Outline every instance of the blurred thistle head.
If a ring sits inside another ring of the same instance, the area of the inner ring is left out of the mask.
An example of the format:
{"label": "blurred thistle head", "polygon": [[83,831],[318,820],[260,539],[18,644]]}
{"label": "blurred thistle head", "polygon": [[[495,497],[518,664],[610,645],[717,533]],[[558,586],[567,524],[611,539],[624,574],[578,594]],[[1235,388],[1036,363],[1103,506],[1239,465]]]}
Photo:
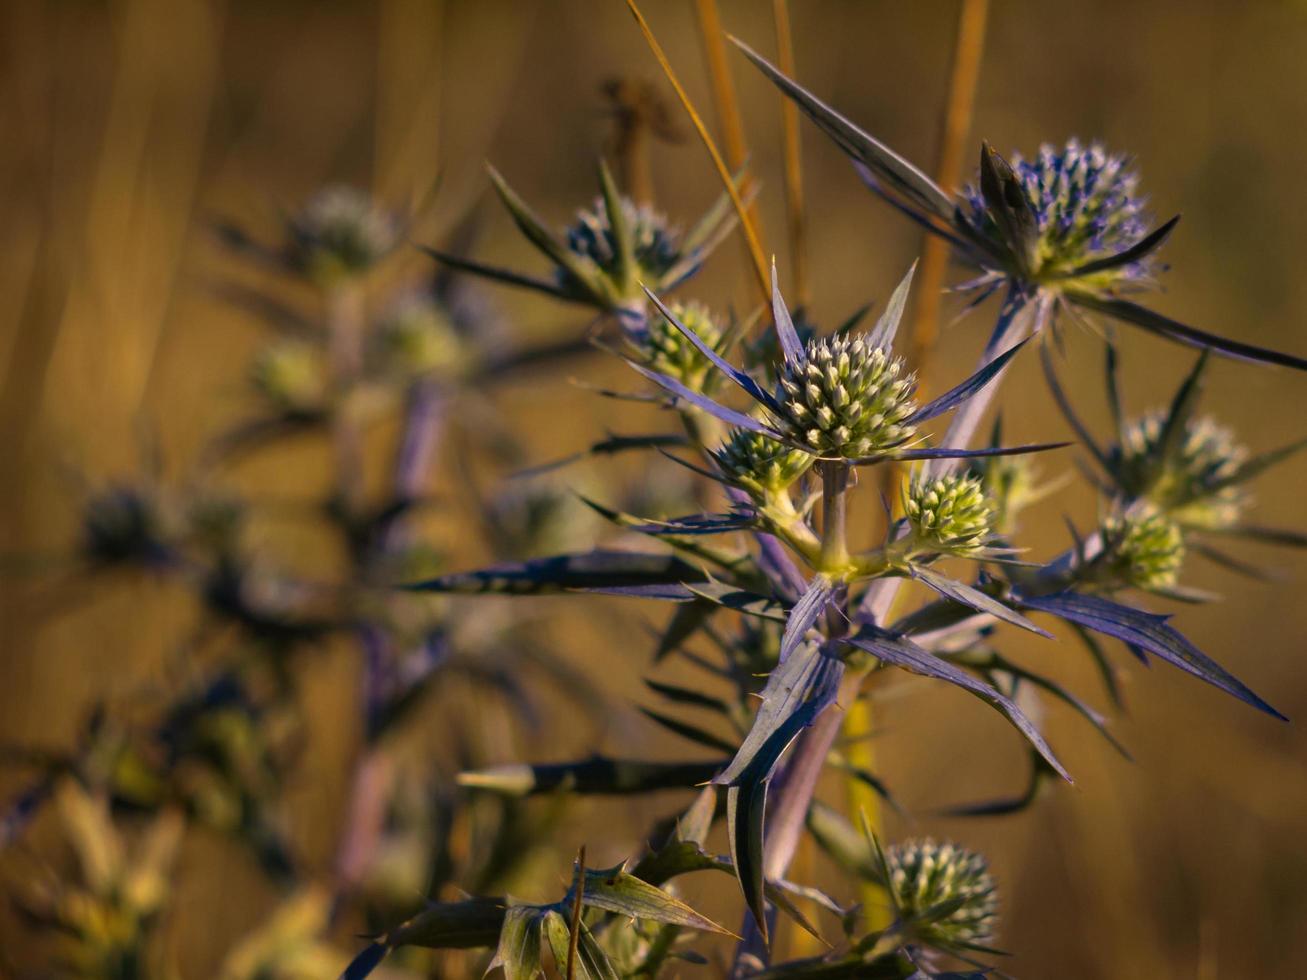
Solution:
{"label": "blurred thistle head", "polygon": [[144,486],[116,485],[95,493],[86,500],[82,513],[81,551],[88,560],[98,566],[154,566],[166,562],[170,554],[163,503],[155,492]]}
{"label": "blurred thistle head", "polygon": [[805,346],[803,358],[789,360],[780,368],[777,416],[784,433],[819,456],[855,459],[896,448],[911,438],[915,429],[909,421],[917,409],[912,397],[915,390],[915,376],[906,370],[903,360],[885,348],[872,345],[865,337],[846,334],[813,339]]}
{"label": "blurred thistle head", "polygon": [[414,294],[402,298],[391,307],[379,323],[371,339],[373,367],[381,373],[404,378],[446,372],[457,367],[464,356],[463,343],[448,310],[435,298],[426,294]]}
{"label": "blurred thistle head", "polygon": [[579,211],[573,224],[564,229],[561,237],[539,218],[494,168],[489,171],[495,190],[521,232],[553,265],[549,277],[536,277],[487,265],[430,248],[429,254],[449,266],[513,286],[524,287],[620,316],[625,327],[639,329],[644,319],[645,301],[641,285],[660,291],[673,289],[698,271],[704,260],[731,231],[736,220],[725,195],[692,227],[682,234],[661,214],[622,195],[605,163],[599,162],[600,195],[592,207]]}
{"label": "blurred thistle head", "polygon": [[279,339],[266,346],[257,353],[251,365],[250,376],[253,387],[279,411],[292,416],[312,416],[323,410],[326,402],[329,386],[329,373],[325,353],[319,345],[306,340]]}
{"label": "blurred thistle head", "polygon": [[738,428],[732,430],[720,447],[712,451],[712,455],[724,477],[729,483],[746,491],[757,501],[777,499],[811,467],[815,460],[811,454],[789,447],[762,434]]}
{"label": "blurred thistle head", "polygon": [[926,945],[947,949],[987,943],[993,939],[997,922],[997,901],[996,886],[983,856],[950,843],[940,843],[930,839],[908,841],[889,848],[885,855],[888,883],[901,923],[914,940]]}
{"label": "blurred thistle head", "polygon": [[1238,443],[1232,431],[1208,417],[1186,418],[1177,439],[1165,440],[1168,413],[1155,410],[1125,425],[1119,445],[1110,457],[1119,487],[1131,499],[1144,499],[1185,527],[1219,529],[1234,525],[1248,499],[1244,490],[1232,481],[1248,458],[1247,449]]}
{"label": "blurred thistle head", "polygon": [[[1152,251],[1135,261],[1095,271],[1082,271],[1088,265],[1124,252],[1147,234],[1150,217],[1137,190],[1138,178],[1126,157],[1110,154],[1097,142],[1084,146],[1074,138],[1059,147],[1044,143],[1032,160],[1015,153],[1009,163],[998,160],[992,150],[982,151],[982,173],[965,194],[971,223],[980,233],[1018,253],[1021,271],[1043,284],[1075,280],[1080,286],[1107,287],[1150,282],[1157,268]],[[995,179],[1020,192],[1033,218],[1034,228],[1022,231],[1019,240],[1012,240],[1009,220],[995,204],[985,182]],[[986,171],[998,171],[997,178]]]}
{"label": "blurred thistle head", "polygon": [[[628,336],[643,363],[653,370],[672,378],[697,391],[712,391],[720,377],[707,357],[662,313],[653,310],[645,319],[643,327],[639,332],[628,331]],[[669,308],[676,318],[712,349],[720,354],[728,338],[719,321],[704,304],[691,300],[670,302]]]}
{"label": "blurred thistle head", "polygon": [[366,272],[395,248],[401,237],[401,224],[395,215],[382,208],[367,194],[353,187],[338,185],[324,188],[308,200],[302,208],[287,219],[286,259],[290,266],[319,285],[328,286]]}
{"label": "blurred thistle head", "polygon": [[945,553],[960,556],[976,555],[984,550],[992,535],[994,514],[993,504],[986,495],[980,479],[976,475],[966,474],[914,480],[905,493],[904,510],[917,545]]}
{"label": "blurred thistle head", "polygon": [[1185,550],[1182,530],[1178,524],[1163,512],[1151,511],[1108,517],[1102,525],[1103,552],[1097,564],[1100,570],[1094,577],[1107,586],[1140,588],[1146,590],[1170,588],[1175,585],[1184,559]]}

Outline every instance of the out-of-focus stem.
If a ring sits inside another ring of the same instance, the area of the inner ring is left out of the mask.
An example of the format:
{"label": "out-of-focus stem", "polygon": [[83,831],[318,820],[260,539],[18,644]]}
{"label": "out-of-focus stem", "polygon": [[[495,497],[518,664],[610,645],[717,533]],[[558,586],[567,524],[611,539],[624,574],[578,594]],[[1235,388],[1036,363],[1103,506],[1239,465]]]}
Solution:
{"label": "out-of-focus stem", "polygon": [[335,459],[336,490],[346,514],[352,517],[356,515],[364,487],[363,445],[354,402],[355,389],[361,369],[364,322],[363,292],[358,282],[348,279],[329,287],[325,297],[329,353],[337,400],[332,436]]}
{"label": "out-of-focus stem", "polygon": [[[806,236],[798,107],[794,100],[781,96],[784,149],[784,171],[793,295],[796,306],[802,310],[808,306],[810,299],[807,269]],[[776,36],[779,68],[790,77],[797,77],[789,15],[788,0],[773,0],[773,15]]]}
{"label": "out-of-focus stem", "polygon": [[650,135],[649,114],[649,102],[654,97],[642,83],[621,77],[608,83],[605,90],[613,103],[615,120],[613,150],[623,190],[638,204],[647,205],[652,203],[654,194],[649,153]]}

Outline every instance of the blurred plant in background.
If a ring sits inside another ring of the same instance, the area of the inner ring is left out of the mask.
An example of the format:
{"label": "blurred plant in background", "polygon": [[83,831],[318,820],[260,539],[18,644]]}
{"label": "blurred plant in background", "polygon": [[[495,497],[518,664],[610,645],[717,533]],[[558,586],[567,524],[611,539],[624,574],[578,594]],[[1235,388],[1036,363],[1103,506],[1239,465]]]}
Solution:
{"label": "blurred plant in background", "polygon": [[[417,219],[349,186],[326,186],[284,217],[270,238],[222,221],[216,238],[249,272],[220,291],[269,328],[245,371],[248,415],[203,446],[181,479],[151,472],[88,492],[76,544],[78,573],[185,589],[200,613],[165,681],[93,707],[72,749],[6,748],[30,781],[3,816],[0,841],[31,865],[5,877],[16,908],[50,954],[48,975],[140,980],[181,976],[163,926],[187,909],[174,899],[183,832],[216,832],[252,853],[278,900],[252,932],[231,937],[218,975],[233,980],[441,976],[500,969],[508,980],[666,977],[709,965],[730,977],[986,977],[1001,954],[1001,889],[979,852],[929,838],[888,844],[876,810],[834,807],[816,798],[822,773],[837,770],[896,810],[901,805],[843,725],[898,670],[945,682],[992,706],[1024,739],[1029,781],[1017,794],[950,808],[963,816],[1015,814],[1071,775],[1043,735],[1043,701],[1066,704],[1125,756],[1109,718],[1051,676],[1003,652],[1010,628],[1053,639],[1034,616],[1079,639],[1115,710],[1123,705],[1110,639],[1146,665],[1156,657],[1277,719],[1279,712],[1139,600],[1205,602],[1215,597],[1184,583],[1192,556],[1255,578],[1267,573],[1224,548],[1231,540],[1302,546],[1307,536],[1250,522],[1251,481],[1307,443],[1257,453],[1196,407],[1212,353],[1304,369],[1307,361],[1188,327],[1125,298],[1155,286],[1174,219],[1152,230],[1129,160],[1074,140],[1008,161],[984,144],[974,181],[959,193],[946,189],[794,81],[786,3],[773,5],[782,69],[738,45],[786,97],[786,202],[796,309],[764,263],[755,178],[738,135],[724,158],[635,3],[627,3],[717,169],[725,193],[696,220],[680,224],[654,207],[646,137],[680,138],[652,87],[608,89],[619,109],[613,161],[598,161],[599,196],[556,232],[491,168],[490,185],[546,271],[520,272],[470,258],[467,240],[429,252],[438,269],[412,282],[387,275]],[[869,305],[831,331],[809,320],[797,108],[835,141],[873,191],[943,242],[970,271],[971,308],[999,296],[993,331],[973,372],[934,398],[925,398],[921,336],[902,331],[915,265],[869,324]],[[535,607],[456,598],[566,594],[634,598],[670,612],[651,640],[646,718],[699,751],[672,762],[644,752],[503,763],[506,733],[524,734],[548,758],[550,712],[597,718],[611,711],[591,677],[545,641]],[[529,372],[555,372],[598,350],[625,361],[639,390],[595,389],[599,397],[644,403],[669,421],[654,434],[608,434],[563,459],[545,463],[485,392]],[[1013,361],[1038,347],[1052,400],[1093,464],[1084,471],[1101,498],[1098,523],[1057,549],[1023,532],[1023,513],[1057,489],[1030,460],[1069,443],[1005,444],[998,420],[986,445],[976,437]],[[343,812],[315,818],[338,829],[330,867],[304,859],[287,799],[311,734],[303,703],[315,663],[345,649],[355,664],[351,785]],[[692,803],[641,809],[649,830],[619,865],[548,868],[575,798],[637,796],[679,789]],[[1120,321],[1202,350],[1170,404],[1133,418],[1125,410],[1113,322]],[[1112,436],[1101,443],[1080,419],[1057,374],[1059,330],[1086,321],[1101,332]],[[592,319],[560,342],[526,345],[476,290],[487,281],[586,308]],[[309,438],[329,446],[331,477],[287,502],[242,493],[236,471],[255,455],[295,465],[291,444]],[[758,304],[743,315],[684,289],[734,230],[742,232]],[[343,557],[340,576],[320,572],[265,537],[276,521],[310,522]],[[686,903],[686,877],[736,881],[746,911],[737,933]],[[713,3],[699,5],[720,121],[738,128]],[[809,837],[859,892],[854,903],[804,881],[795,853]],[[499,562],[469,571],[447,569],[448,527],[466,516]],[[636,485],[623,488],[616,457],[641,457]],[[775,940],[780,916],[804,939],[785,954]],[[491,491],[481,481],[486,467],[518,473]],[[699,682],[655,676],[673,658]],[[48,804],[59,820],[46,836],[35,825]],[[929,598],[908,606],[899,588],[908,581]],[[265,284],[290,283],[298,305]],[[585,460],[584,478],[554,472]],[[729,855],[709,846],[723,826]]]}

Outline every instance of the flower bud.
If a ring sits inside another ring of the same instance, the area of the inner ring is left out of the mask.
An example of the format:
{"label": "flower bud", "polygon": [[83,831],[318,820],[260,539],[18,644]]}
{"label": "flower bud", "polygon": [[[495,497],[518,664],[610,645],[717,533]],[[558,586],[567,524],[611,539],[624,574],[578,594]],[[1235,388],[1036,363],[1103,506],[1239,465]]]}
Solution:
{"label": "flower bud", "polygon": [[[1035,158],[1027,161],[1015,154],[1010,162],[1024,189],[1037,224],[1038,238],[1033,259],[1033,270],[1037,278],[1056,277],[1092,261],[1122,252],[1147,234],[1149,217],[1137,190],[1138,178],[1126,157],[1108,154],[1098,142],[1084,147],[1074,138],[1060,148],[1045,143]],[[1157,267],[1152,254],[1136,262],[1077,278],[1079,283],[1107,286],[1124,281],[1148,281]],[[998,236],[997,226],[977,185],[967,190],[972,222],[985,233]]]}
{"label": "flower bud", "polygon": [[983,856],[950,843],[939,843],[929,838],[892,846],[886,853],[888,884],[905,925],[915,939],[925,944],[946,947],[963,944],[989,942],[993,939],[997,918],[996,886]]}
{"label": "flower bud", "polygon": [[367,194],[347,186],[333,186],[324,189],[311,198],[300,211],[289,219],[290,240],[286,257],[292,266],[322,286],[366,271],[392,250],[399,241],[400,229],[395,216],[378,207]]}
{"label": "flower bud", "polygon": [[[654,311],[646,320],[642,332],[632,334],[631,340],[650,369],[675,379],[696,391],[709,391],[720,378],[707,357],[666,317]],[[696,301],[672,302],[668,307],[676,318],[712,348],[719,351],[724,340],[724,332],[719,323],[706,306]]]}
{"label": "flower bud", "polygon": [[726,479],[759,500],[782,493],[805,473],[814,462],[814,457],[804,452],[793,449],[761,434],[738,428],[731,431],[727,439],[712,455]]}
{"label": "flower bud", "polygon": [[1103,525],[1102,535],[1104,542],[1103,565],[1111,582],[1142,589],[1166,588],[1175,584],[1184,558],[1183,534],[1179,525],[1164,514],[1154,511],[1148,514],[1109,518]]}
{"label": "flower bud", "polygon": [[961,556],[974,554],[984,548],[992,533],[993,507],[984,493],[979,478],[969,475],[953,475],[930,480],[914,481],[908,490],[904,504],[904,509],[917,543],[939,551]]}
{"label": "flower bud", "polygon": [[1235,524],[1247,497],[1240,487],[1219,485],[1237,472],[1248,455],[1245,447],[1238,444],[1232,432],[1209,417],[1201,417],[1189,420],[1173,451],[1166,457],[1161,441],[1167,414],[1159,411],[1147,414],[1126,426],[1117,454],[1117,478],[1124,492],[1132,498],[1144,498],[1184,526],[1217,529]]}
{"label": "flower bud", "polygon": [[431,297],[423,295],[409,296],[396,304],[380,322],[372,338],[372,360],[375,368],[383,373],[403,377],[419,376],[448,370],[458,364],[462,357],[462,343],[446,310]]}
{"label": "flower bud", "polygon": [[[664,275],[681,260],[680,232],[670,225],[667,218],[648,205],[637,205],[629,198],[624,196],[619,200],[623,217],[631,232],[636,270],[632,282],[643,282],[652,287],[663,282]],[[583,259],[593,263],[610,283],[617,283],[622,275],[618,265],[618,247],[603,198],[598,196],[591,208],[578,211],[575,222],[563,231],[567,247]],[[571,273],[561,269],[557,273],[560,286],[583,294],[588,291],[584,284],[574,282]],[[638,287],[635,295],[621,298],[638,299],[639,295]]]}
{"label": "flower bud", "polygon": [[911,397],[915,389],[915,377],[906,371],[902,360],[886,350],[870,346],[864,338],[845,335],[814,339],[806,345],[806,357],[800,362],[783,364],[780,372],[778,398],[780,405],[778,421],[790,436],[820,457],[861,458],[902,445],[915,431],[906,421],[916,409]]}
{"label": "flower bud", "polygon": [[271,344],[258,353],[251,368],[251,380],[256,389],[279,409],[289,414],[310,414],[321,409],[326,401],[328,374],[325,358],[320,348],[308,342],[295,340],[282,340]]}

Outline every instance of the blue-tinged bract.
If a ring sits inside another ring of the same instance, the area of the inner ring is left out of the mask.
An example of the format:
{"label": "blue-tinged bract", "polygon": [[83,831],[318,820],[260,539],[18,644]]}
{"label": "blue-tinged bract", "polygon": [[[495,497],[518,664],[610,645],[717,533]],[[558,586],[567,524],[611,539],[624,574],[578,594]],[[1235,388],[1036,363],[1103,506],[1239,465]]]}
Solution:
{"label": "blue-tinged bract", "polygon": [[[621,211],[631,238],[633,253],[638,270],[638,281],[659,283],[681,258],[681,231],[670,223],[665,215],[646,204],[638,204],[623,195],[620,199]],[[596,197],[591,207],[579,210],[573,223],[563,231],[567,247],[578,256],[595,264],[606,276],[620,275],[620,250],[603,197]],[[583,293],[587,287],[564,269],[556,271],[560,287],[569,292],[578,291]],[[697,262],[686,275],[698,269]]]}

